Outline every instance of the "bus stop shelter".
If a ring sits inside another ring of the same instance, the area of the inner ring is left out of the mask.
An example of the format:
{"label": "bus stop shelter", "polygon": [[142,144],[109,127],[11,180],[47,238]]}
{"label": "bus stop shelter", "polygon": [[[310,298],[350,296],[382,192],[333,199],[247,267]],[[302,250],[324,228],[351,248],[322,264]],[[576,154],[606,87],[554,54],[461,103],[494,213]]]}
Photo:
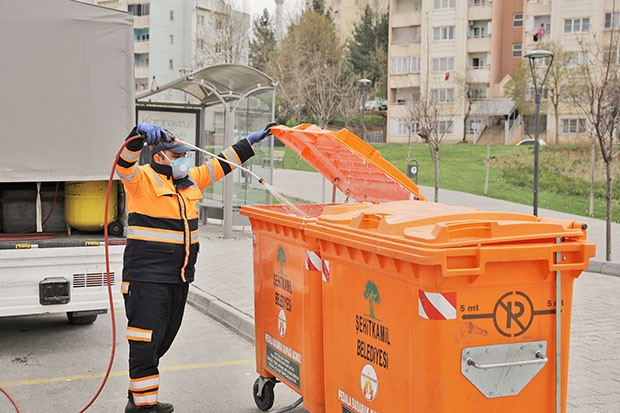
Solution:
{"label": "bus stop shelter", "polygon": [[[160,125],[175,132],[184,131],[178,135],[198,147],[217,153],[223,149],[230,146],[238,139],[252,131],[262,129],[266,123],[274,120],[276,82],[264,73],[250,66],[231,64],[220,64],[203,68],[185,74],[180,78],[148,91],[136,95],[136,122],[146,121]],[[232,238],[234,194],[234,184],[233,175],[229,174],[224,178],[221,190],[221,201],[224,238]],[[269,154],[273,154],[273,139],[269,139]],[[203,158],[202,154],[196,154],[196,162],[201,162]],[[269,179],[273,180],[273,170]],[[213,198],[219,197],[214,193]]]}

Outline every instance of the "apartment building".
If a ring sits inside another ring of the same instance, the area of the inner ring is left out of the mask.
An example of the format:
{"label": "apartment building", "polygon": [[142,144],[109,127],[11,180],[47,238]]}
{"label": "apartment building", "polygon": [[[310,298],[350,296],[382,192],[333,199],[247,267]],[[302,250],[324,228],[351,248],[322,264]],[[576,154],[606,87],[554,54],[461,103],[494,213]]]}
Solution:
{"label": "apartment building", "polygon": [[343,42],[352,37],[355,25],[359,24],[362,18],[366,6],[370,6],[372,10],[379,14],[387,13],[389,0],[328,0],[328,6],[332,11],[336,28],[340,36],[341,41]]}
{"label": "apartment building", "polygon": [[215,64],[222,63],[248,64],[249,50],[248,41],[250,30],[250,15],[233,9],[226,0],[88,0],[87,2],[130,12],[134,15],[134,43],[135,85],[137,93],[157,87],[178,78],[184,73]]}
{"label": "apartment building", "polygon": [[[618,25],[620,18],[613,10],[613,0],[597,0],[589,2],[571,0],[391,0],[388,63],[388,142],[406,142],[409,135],[407,105],[425,93],[432,96],[445,136],[443,142],[476,141],[485,127],[484,118],[491,113],[500,118],[501,127],[495,142],[509,144],[519,141],[523,134],[523,118],[516,110],[516,103],[504,97],[504,87],[528,50],[544,49],[547,42],[554,41],[566,50],[574,51],[578,65],[583,42],[604,42],[610,28]],[[584,122],[572,105],[561,105],[560,133],[565,140],[579,136],[584,132]],[[549,120],[547,132],[554,133],[554,122]],[[543,123],[552,113],[542,113]]]}

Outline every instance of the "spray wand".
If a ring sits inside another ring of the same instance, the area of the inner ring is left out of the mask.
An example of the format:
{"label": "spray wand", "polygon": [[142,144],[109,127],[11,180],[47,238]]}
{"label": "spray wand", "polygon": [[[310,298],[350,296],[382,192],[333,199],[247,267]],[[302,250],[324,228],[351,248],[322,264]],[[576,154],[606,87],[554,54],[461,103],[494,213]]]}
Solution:
{"label": "spray wand", "polygon": [[[167,136],[167,140],[170,141],[177,140],[182,142],[186,145],[195,150],[215,158],[232,166],[240,169],[250,174],[256,178],[261,185],[265,185],[266,181],[251,170],[222,157],[205,150],[183,140],[179,137],[173,133],[168,130],[164,130]],[[266,129],[277,124],[273,122],[266,125]]]}

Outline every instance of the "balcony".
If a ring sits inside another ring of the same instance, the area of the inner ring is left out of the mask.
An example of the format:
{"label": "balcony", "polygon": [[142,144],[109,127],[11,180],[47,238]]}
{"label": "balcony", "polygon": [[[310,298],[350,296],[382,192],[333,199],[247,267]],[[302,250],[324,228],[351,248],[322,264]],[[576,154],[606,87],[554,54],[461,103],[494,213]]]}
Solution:
{"label": "balcony", "polygon": [[148,15],[144,16],[134,16],[134,29],[141,29],[148,28],[150,25],[150,17],[151,16]]}
{"label": "balcony", "polygon": [[137,54],[148,54],[149,52],[150,46],[150,42],[148,41],[135,41],[134,44],[134,53]]}
{"label": "balcony", "polygon": [[467,53],[486,52],[491,52],[491,40],[490,36],[485,38],[468,38],[467,45]]}
{"label": "balcony", "polygon": [[415,74],[411,74],[399,75],[390,75],[389,80],[390,86],[388,87],[395,89],[407,88],[416,87],[420,88],[420,74]]}
{"label": "balcony", "polygon": [[145,67],[135,67],[135,70],[134,75],[135,79],[140,79],[144,78],[148,79],[149,77],[149,67],[147,66],[143,66]]}
{"label": "balcony", "polygon": [[476,83],[490,83],[490,68],[487,64],[487,66],[475,68],[469,67],[467,73],[467,78],[469,82]]}
{"label": "balcony", "polygon": [[525,4],[525,15],[532,16],[550,15],[552,7],[552,0],[528,0]]}
{"label": "balcony", "polygon": [[470,6],[468,9],[468,20],[492,20],[492,3],[487,3],[486,5],[478,6]]}
{"label": "balcony", "polygon": [[408,13],[392,13],[391,18],[391,23],[392,27],[422,26],[422,13],[418,12],[410,12]]}

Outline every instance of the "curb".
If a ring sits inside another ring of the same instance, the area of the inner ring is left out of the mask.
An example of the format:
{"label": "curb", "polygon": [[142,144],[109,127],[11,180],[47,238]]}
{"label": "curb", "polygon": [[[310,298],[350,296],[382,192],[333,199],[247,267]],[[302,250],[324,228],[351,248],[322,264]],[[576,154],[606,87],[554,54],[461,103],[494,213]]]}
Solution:
{"label": "curb", "polygon": [[254,319],[246,314],[195,286],[190,285],[187,302],[195,308],[227,327],[240,336],[252,343],[255,343],[255,338]]}
{"label": "curb", "polygon": [[620,264],[612,262],[594,260],[590,260],[589,267],[584,271],[590,272],[613,276],[620,276]]}

